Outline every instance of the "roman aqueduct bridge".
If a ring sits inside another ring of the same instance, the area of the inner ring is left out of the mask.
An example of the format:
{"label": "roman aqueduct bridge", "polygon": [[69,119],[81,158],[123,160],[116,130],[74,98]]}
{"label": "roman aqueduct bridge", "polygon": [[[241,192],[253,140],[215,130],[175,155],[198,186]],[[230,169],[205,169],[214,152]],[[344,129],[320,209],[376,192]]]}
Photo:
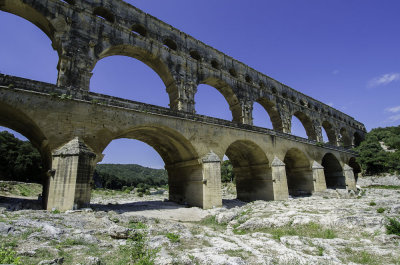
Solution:
{"label": "roman aqueduct bridge", "polygon": [[[225,153],[232,162],[237,180],[238,198],[247,201],[260,199],[267,200],[284,200],[290,195],[311,193],[329,188],[355,189],[355,179],[361,170],[355,161],[356,153],[350,148],[359,144],[366,133],[364,125],[348,115],[301,93],[261,73],[142,11],[120,0],[0,0],[0,10],[17,15],[31,22],[41,29],[50,39],[59,56],[57,85],[50,84],[8,75],[0,74],[0,124],[22,133],[36,146],[41,153],[48,171],[45,184],[45,205],[47,209],[57,208],[62,210],[83,207],[90,202],[90,180],[96,163],[103,159],[102,152],[112,140],[122,138],[138,139],[152,146],[163,158],[169,177],[170,200],[207,208],[222,205],[220,163]],[[158,74],[164,83],[170,100],[170,109],[89,92],[89,85],[93,69],[99,60],[112,55],[129,56],[144,62]],[[196,114],[195,96],[198,84],[208,84],[218,90],[229,104],[232,115],[232,122]],[[274,130],[252,126],[252,113],[254,101],[260,103],[268,113]],[[291,122],[293,115],[301,121],[306,131],[308,139],[291,135]],[[322,128],[326,131],[329,143],[323,145]]]}

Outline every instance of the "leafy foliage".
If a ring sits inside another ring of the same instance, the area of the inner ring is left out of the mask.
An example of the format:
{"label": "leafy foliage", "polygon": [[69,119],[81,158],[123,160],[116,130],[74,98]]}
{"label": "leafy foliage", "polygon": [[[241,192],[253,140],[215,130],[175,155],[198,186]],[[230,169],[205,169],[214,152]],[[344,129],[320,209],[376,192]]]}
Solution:
{"label": "leafy foliage", "polygon": [[29,141],[23,141],[18,139],[12,134],[6,131],[0,132],[0,179],[7,180],[41,183],[42,179],[41,177],[43,173],[41,156],[37,150],[33,147]]}
{"label": "leafy foliage", "polygon": [[[400,172],[400,126],[395,127],[378,128],[374,129],[366,135],[365,139],[360,145],[357,149],[359,153],[358,161],[366,174],[372,174]],[[383,142],[392,152],[385,151],[379,142]]]}
{"label": "leafy foliage", "polygon": [[385,225],[387,234],[392,234],[400,236],[400,219],[398,220],[395,218],[388,218],[388,223]]}
{"label": "leafy foliage", "polygon": [[0,247],[0,264],[15,264],[17,265],[22,264],[19,257],[16,256],[16,252],[9,247],[5,247],[5,245],[4,245]]}
{"label": "leafy foliage", "polygon": [[221,167],[221,181],[224,182],[233,182],[235,177],[234,175],[233,168],[232,164],[230,160],[226,160],[222,162]]}
{"label": "leafy foliage", "polygon": [[129,164],[98,164],[95,171],[94,177],[95,185],[99,187],[110,189],[123,189],[127,190],[127,187],[131,187],[134,186],[139,188],[138,192],[146,193],[150,186],[162,186],[168,184],[168,179],[167,172],[162,169],[155,169],[139,166],[141,165]]}

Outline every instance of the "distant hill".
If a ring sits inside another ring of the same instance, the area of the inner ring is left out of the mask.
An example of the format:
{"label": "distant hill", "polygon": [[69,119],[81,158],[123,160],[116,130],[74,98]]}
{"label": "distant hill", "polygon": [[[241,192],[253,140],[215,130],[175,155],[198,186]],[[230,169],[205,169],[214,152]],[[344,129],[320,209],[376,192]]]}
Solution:
{"label": "distant hill", "polygon": [[151,186],[160,186],[168,184],[168,175],[166,170],[162,169],[154,169],[134,164],[98,164],[95,171],[94,178],[95,186],[104,188],[115,189],[120,189],[126,186],[137,186],[141,183]]}
{"label": "distant hill", "polygon": [[370,131],[366,136],[365,140],[356,149],[359,153],[358,161],[366,174],[393,173],[395,172],[400,173],[400,126],[396,126],[394,127],[376,128]]}

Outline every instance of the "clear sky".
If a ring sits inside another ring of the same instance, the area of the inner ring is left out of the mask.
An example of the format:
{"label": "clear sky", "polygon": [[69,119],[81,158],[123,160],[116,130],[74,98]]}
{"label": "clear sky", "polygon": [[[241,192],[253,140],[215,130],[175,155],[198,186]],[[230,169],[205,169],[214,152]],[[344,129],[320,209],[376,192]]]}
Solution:
{"label": "clear sky", "polygon": [[[365,124],[368,130],[377,127],[400,125],[400,0],[372,0],[310,0],[306,1],[286,0],[245,1],[241,0],[196,1],[182,0],[129,0],[131,4],[254,68],[295,89],[330,105],[354,117]],[[0,11],[0,72],[52,83],[56,82],[58,57],[46,35],[28,21],[7,13]],[[139,61],[128,57],[112,56],[99,61],[94,70],[91,82],[91,91],[117,96],[162,106],[168,106],[168,97],[164,85],[155,72]],[[133,140],[116,140],[106,149],[104,163],[135,163],[158,168],[163,167],[163,161],[152,148],[143,143]],[[195,98],[197,113],[231,120],[229,108],[223,97],[212,87],[201,85]],[[272,128],[268,114],[256,103],[253,111],[255,125]],[[295,134],[305,137],[305,133],[299,121],[294,120],[292,129]]]}

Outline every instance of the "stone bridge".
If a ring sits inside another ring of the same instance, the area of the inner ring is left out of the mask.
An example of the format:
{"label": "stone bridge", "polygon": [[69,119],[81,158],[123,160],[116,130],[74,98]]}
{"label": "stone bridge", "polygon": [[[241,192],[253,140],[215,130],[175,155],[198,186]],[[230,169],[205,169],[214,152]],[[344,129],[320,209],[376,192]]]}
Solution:
{"label": "stone bridge", "polygon": [[[57,85],[53,85],[6,75],[0,75],[0,124],[22,133],[39,149],[48,170],[45,186],[45,205],[47,209],[57,208],[61,210],[83,207],[90,202],[90,180],[95,166],[103,157],[102,152],[112,140],[120,138],[138,139],[152,146],[164,160],[169,178],[170,200],[206,208],[221,205],[220,162],[225,153],[232,162],[237,180],[238,198],[247,201],[258,200],[284,200],[290,195],[309,194],[329,188],[355,188],[355,176],[361,171],[355,160],[356,154],[348,148],[360,143],[365,133],[365,126],[353,118],[325,104],[303,94],[257,71],[159,20],[120,0],[0,0],[0,9],[22,17],[38,26],[50,39],[59,56]],[[145,63],[157,73],[163,81],[170,99],[170,109],[89,92],[89,85],[92,70],[100,59],[114,55],[122,55],[135,58]],[[226,99],[232,113],[232,122],[195,114],[194,96],[199,84],[207,84],[216,88]],[[252,126],[252,110],[254,102],[259,102],[267,111],[273,125],[273,130]],[[299,119],[306,130],[309,140],[291,135],[291,120],[294,115]],[[322,128],[327,132],[329,143],[323,145]]]}

